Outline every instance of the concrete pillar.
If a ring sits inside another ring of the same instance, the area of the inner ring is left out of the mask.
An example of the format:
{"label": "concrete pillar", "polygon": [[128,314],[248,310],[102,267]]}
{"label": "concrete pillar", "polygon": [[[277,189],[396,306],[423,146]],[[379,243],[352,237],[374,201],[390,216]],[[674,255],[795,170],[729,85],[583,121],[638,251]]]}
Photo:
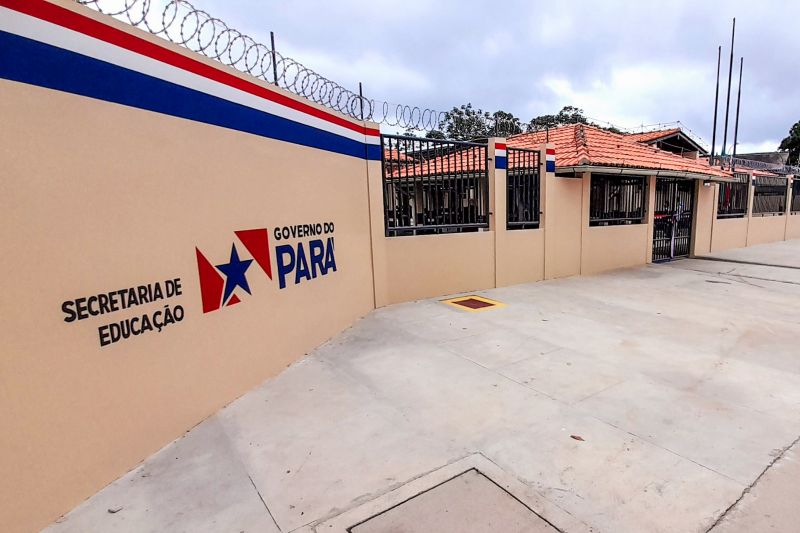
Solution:
{"label": "concrete pillar", "polygon": [[[545,230],[545,279],[552,279],[580,274],[581,260],[583,213],[583,180],[589,180],[590,173],[585,173],[577,177],[556,177],[554,165],[545,167],[547,171],[543,174],[544,190],[543,198],[544,212],[542,223]],[[544,145],[545,150],[554,150],[554,144]]]}
{"label": "concrete pillar", "polygon": [[[372,254],[373,280],[374,304],[376,308],[388,305],[388,291],[386,246],[382,170],[382,165],[381,161],[366,160],[367,193],[369,198],[370,231]],[[377,128],[378,124],[366,123],[371,127]]]}
{"label": "concrete pillar", "polygon": [[695,185],[695,206],[693,216],[692,245],[690,252],[690,256],[707,255],[711,252],[712,227],[715,208],[715,188],[711,182],[696,180]]}
{"label": "concrete pillar", "polygon": [[786,183],[787,188],[785,198],[786,198],[786,202],[784,214],[784,223],[783,240],[787,240],[788,227],[789,221],[791,201],[791,194],[792,180],[790,176],[787,176]]}
{"label": "concrete pillar", "polygon": [[647,234],[646,263],[652,263],[653,249],[654,227],[655,205],[656,179],[655,174],[647,177],[647,185],[648,201],[646,214],[647,220],[646,222],[648,227]]}
{"label": "concrete pillar", "polygon": [[502,238],[506,231],[507,210],[506,183],[507,158],[506,139],[499,137],[488,138],[489,166],[488,170],[489,192],[489,223],[490,231],[494,232],[494,287],[498,286],[498,263],[501,259],[498,240]]}
{"label": "concrete pillar", "polygon": [[751,170],[748,174],[749,193],[748,196],[747,221],[747,233],[746,242],[745,246],[749,246],[751,241],[750,232],[752,219],[752,215],[754,195],[754,191],[753,174]]}

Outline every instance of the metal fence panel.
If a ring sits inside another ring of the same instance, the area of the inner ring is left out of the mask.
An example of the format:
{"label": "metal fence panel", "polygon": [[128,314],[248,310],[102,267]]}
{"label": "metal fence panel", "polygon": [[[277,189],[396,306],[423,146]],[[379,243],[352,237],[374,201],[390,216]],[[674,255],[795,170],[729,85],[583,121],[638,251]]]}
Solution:
{"label": "metal fence panel", "polygon": [[530,229],[539,227],[540,219],[540,151],[507,147],[507,229]]}
{"label": "metal fence panel", "polygon": [[800,213],[800,176],[794,179],[791,190],[792,192],[791,204],[790,208],[792,213]]}
{"label": "metal fence panel", "polygon": [[590,226],[600,226],[634,224],[643,223],[647,201],[647,178],[643,176],[623,176],[596,174],[592,174],[590,189]]}
{"label": "metal fence panel", "polygon": [[488,149],[486,144],[391,135],[382,135],[382,175],[386,236],[419,235],[478,231],[489,227]]}
{"label": "metal fence panel", "polygon": [[717,210],[717,219],[730,218],[742,218],[746,216],[748,207],[750,188],[750,179],[748,174],[743,174],[737,173],[735,176],[736,182],[728,183],[720,183]]}
{"label": "metal fence panel", "polygon": [[760,176],[755,178],[753,205],[753,215],[783,215],[786,209],[787,195],[787,179],[782,177],[776,177]]}

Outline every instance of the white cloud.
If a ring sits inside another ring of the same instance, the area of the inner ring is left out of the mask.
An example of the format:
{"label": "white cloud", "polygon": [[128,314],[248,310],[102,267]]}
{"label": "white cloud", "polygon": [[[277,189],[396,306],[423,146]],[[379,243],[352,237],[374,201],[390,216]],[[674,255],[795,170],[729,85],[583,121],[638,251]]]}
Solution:
{"label": "white cloud", "polygon": [[359,81],[365,82],[364,90],[366,95],[387,94],[393,94],[397,91],[412,93],[423,93],[431,88],[429,78],[413,69],[398,63],[398,59],[389,58],[374,50],[367,50],[354,58],[348,59],[328,53],[307,49],[296,49],[286,44],[284,50],[287,56],[294,58],[302,58],[302,63],[322,75],[330,78],[348,88],[357,88]]}
{"label": "white cloud", "polygon": [[689,107],[698,107],[705,103],[697,97],[709,82],[707,70],[691,64],[661,65],[644,63],[635,65],[614,67],[605,78],[596,78],[581,86],[576,86],[564,75],[546,77],[540,84],[551,93],[558,106],[573,105],[582,108],[587,115],[623,127],[631,128],[644,124],[675,121],[683,118],[675,114]]}
{"label": "white cloud", "polygon": [[737,153],[742,154],[750,153],[769,152],[776,151],[780,143],[780,140],[765,140],[767,141],[752,143],[738,143]]}

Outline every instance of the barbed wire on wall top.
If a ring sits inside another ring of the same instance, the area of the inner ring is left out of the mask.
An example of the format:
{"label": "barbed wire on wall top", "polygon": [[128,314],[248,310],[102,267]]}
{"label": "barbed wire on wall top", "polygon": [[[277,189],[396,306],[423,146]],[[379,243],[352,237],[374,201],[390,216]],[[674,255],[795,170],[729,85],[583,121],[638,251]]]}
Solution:
{"label": "barbed wire on wall top", "polygon": [[[73,0],[78,3],[124,22],[269,83],[356,119],[366,120],[409,133],[418,132],[445,132],[453,119],[450,113],[422,107],[391,103],[364,97],[361,91],[350,90],[297,61],[278,52],[272,38],[269,46],[228,25],[222,20],[197,7],[187,0]],[[477,129],[489,136],[507,136],[526,131],[539,131],[547,128],[524,123],[516,119],[508,120],[480,115],[469,117],[480,122]],[[630,134],[638,128],[617,127],[610,123],[587,117],[592,123]],[[660,124],[648,126],[664,127]]]}
{"label": "barbed wire on wall top", "polygon": [[[267,45],[230,26],[220,19],[184,0],[73,0],[78,3],[119,20],[274,85],[354,118],[373,122],[408,132],[442,131],[447,120],[447,113],[428,108],[398,104],[368,98],[333,81],[297,61],[278,52],[273,41]],[[499,121],[485,121],[486,130],[496,135],[516,132],[512,124],[506,125]]]}
{"label": "barbed wire on wall top", "polygon": [[373,102],[310,69],[297,61],[278,52],[274,47],[258,42],[252,37],[234,28],[203,10],[196,8],[186,0],[168,0],[163,3],[163,8],[157,6],[155,0],[74,0],[78,3],[115,18],[262,80],[288,90],[300,96],[355,118],[370,120],[373,115]]}

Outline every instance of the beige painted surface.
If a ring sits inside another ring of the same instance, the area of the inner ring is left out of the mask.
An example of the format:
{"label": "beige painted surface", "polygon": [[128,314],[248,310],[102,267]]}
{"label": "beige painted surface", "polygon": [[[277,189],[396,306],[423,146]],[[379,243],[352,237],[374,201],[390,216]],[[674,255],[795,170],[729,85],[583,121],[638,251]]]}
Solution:
{"label": "beige painted surface", "polygon": [[715,219],[713,228],[711,252],[716,252],[730,249],[743,247],[747,245],[748,226],[750,219],[746,217],[742,218],[733,218]]}
{"label": "beige painted surface", "polygon": [[712,242],[712,227],[714,219],[716,215],[716,192],[717,186],[713,185],[709,186],[704,186],[702,181],[696,181],[694,185],[696,186],[694,221],[692,239],[692,255],[707,255],[711,252]]}
{"label": "beige painted surface", "polygon": [[[615,269],[645,264],[652,255],[652,231],[649,223],[650,219],[648,215],[648,224],[591,227],[589,223],[590,197],[591,178],[587,175],[582,181],[582,212],[581,265],[581,275],[588,275]],[[648,186],[648,207],[654,201],[655,189]]]}
{"label": "beige painted surface", "polygon": [[[376,292],[386,299],[377,301],[379,306],[413,300],[494,287],[494,232],[484,232],[383,238],[375,244],[376,249],[375,274]],[[380,255],[377,248],[382,248]]]}
{"label": "beige painted surface", "polygon": [[796,239],[800,238],[800,213],[796,214],[790,214],[786,222],[786,239]]}
{"label": "beige painted surface", "polygon": [[[7,81],[0,81],[0,173],[0,209],[2,213],[0,274],[6,281],[0,306],[3,351],[0,360],[0,473],[0,512],[4,531],[29,531],[44,526],[209,415],[342,330],[373,307],[365,161],[104,102]],[[337,272],[281,290],[253,264],[248,274],[252,297],[240,291],[243,303],[203,315],[194,247],[199,247],[213,264],[227,263],[236,230],[333,221]],[[76,322],[63,322],[62,301],[178,277],[182,280],[182,296]],[[161,309],[164,304],[182,305],[186,315],[180,323],[100,348],[98,326]]]}
{"label": "beige painted surface", "polygon": [[531,229],[529,230],[521,230],[501,231],[497,233],[497,287],[537,281],[544,279],[544,245],[545,241],[543,229]]}
{"label": "beige painted surface", "polygon": [[[499,194],[494,197],[494,215],[496,235],[496,286],[500,287],[504,286],[544,280],[545,259],[544,242],[545,244],[544,231],[540,216],[540,227],[536,229],[524,229],[508,230],[506,226],[507,214],[507,194]],[[495,191],[507,191],[507,174],[505,170],[495,170]],[[540,176],[546,176],[544,148],[540,153]],[[543,198],[544,178],[540,182],[540,198]],[[493,153],[494,147],[490,145],[490,153]],[[506,139],[497,139],[504,143]]]}
{"label": "beige painted surface", "polygon": [[784,240],[786,229],[786,215],[781,216],[755,216],[751,217],[748,229],[747,246],[750,246]]}
{"label": "beige painted surface", "polygon": [[544,210],[542,222],[546,232],[545,241],[545,279],[553,279],[580,274],[581,262],[582,204],[583,179],[556,177],[555,174],[547,173],[544,185],[544,195],[543,200]]}
{"label": "beige painted surface", "polygon": [[649,232],[647,224],[638,224],[636,225],[626,225],[602,227],[586,227],[583,233],[583,248],[581,266],[581,274],[586,275],[593,274],[614,269],[647,264],[647,243]]}

